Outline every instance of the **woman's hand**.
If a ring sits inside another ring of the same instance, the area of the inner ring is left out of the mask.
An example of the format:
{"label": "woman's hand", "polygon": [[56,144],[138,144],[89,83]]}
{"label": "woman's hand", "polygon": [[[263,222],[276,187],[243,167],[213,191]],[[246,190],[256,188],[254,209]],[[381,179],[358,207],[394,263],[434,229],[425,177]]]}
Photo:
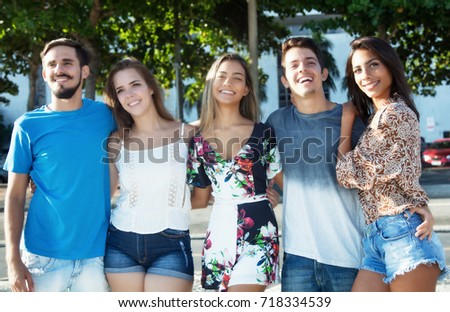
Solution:
{"label": "woman's hand", "polygon": [[432,237],[434,222],[434,218],[428,206],[423,206],[421,207],[413,208],[408,210],[412,213],[410,214],[418,213],[421,217],[423,221],[416,229],[416,231],[415,236],[422,240],[426,238],[427,238],[429,241]]}

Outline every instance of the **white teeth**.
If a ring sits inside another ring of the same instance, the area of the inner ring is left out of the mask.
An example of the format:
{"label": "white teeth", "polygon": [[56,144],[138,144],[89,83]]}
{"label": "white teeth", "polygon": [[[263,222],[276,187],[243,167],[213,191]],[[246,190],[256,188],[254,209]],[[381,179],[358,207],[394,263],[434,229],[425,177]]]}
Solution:
{"label": "white teeth", "polygon": [[369,89],[373,87],[378,83],[376,82],[370,82],[372,83],[368,83],[364,85],[364,87]]}
{"label": "white teeth", "polygon": [[312,80],[312,78],[310,77],[304,77],[300,79],[299,82],[302,83],[307,82],[311,82]]}
{"label": "white teeth", "polygon": [[227,90],[223,90],[219,92],[232,95],[234,94],[234,92]]}
{"label": "white teeth", "polygon": [[129,105],[130,107],[138,104],[140,101],[134,101],[130,103],[128,103],[128,107]]}

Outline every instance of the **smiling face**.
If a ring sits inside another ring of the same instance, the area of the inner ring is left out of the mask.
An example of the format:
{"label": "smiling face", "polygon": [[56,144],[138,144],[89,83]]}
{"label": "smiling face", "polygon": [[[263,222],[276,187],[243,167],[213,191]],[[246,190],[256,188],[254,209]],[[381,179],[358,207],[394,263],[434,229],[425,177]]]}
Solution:
{"label": "smiling face", "polygon": [[213,95],[218,105],[219,104],[235,104],[239,105],[242,98],[248,94],[249,90],[246,84],[246,73],[244,69],[241,64],[237,61],[227,60],[222,62],[219,67],[214,78],[213,87]]}
{"label": "smiling face", "polygon": [[143,114],[148,111],[150,105],[153,105],[153,100],[152,98],[153,90],[148,87],[141,75],[133,68],[129,68],[117,72],[112,79],[117,97],[122,107],[132,116],[138,116]]}
{"label": "smiling face", "polygon": [[56,46],[50,49],[43,58],[43,67],[42,76],[49,86],[53,94],[60,99],[71,99],[77,91],[81,91],[81,86],[83,81],[89,74],[89,70],[88,66],[81,67],[74,48],[62,45],[60,46]]}
{"label": "smiling face", "polygon": [[352,59],[352,65],[355,82],[358,86],[368,97],[372,99],[375,105],[384,103],[389,99],[392,82],[392,74],[388,69],[381,61],[375,53],[367,49],[357,49],[354,53]]}
{"label": "smiling face", "polygon": [[313,51],[307,48],[293,47],[286,52],[283,65],[285,69],[285,74],[281,79],[284,86],[290,89],[293,94],[302,98],[306,98],[316,94],[323,90],[323,81],[327,79],[328,72],[326,69],[322,70],[316,55],[315,55]]}

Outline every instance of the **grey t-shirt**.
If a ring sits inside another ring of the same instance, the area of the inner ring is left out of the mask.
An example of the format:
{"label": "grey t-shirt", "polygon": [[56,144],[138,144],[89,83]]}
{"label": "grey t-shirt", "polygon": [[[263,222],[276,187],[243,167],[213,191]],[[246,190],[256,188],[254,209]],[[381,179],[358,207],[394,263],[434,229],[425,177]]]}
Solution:
{"label": "grey t-shirt", "polygon": [[[288,253],[312,259],[325,264],[356,269],[360,264],[362,256],[362,246],[361,242],[364,223],[362,210],[355,190],[349,190],[339,186],[336,177],[336,160],[340,134],[342,111],[342,105],[338,104],[331,110],[313,114],[302,114],[292,105],[279,109],[271,114],[267,121],[275,130],[283,168],[284,179],[283,196],[283,226],[282,230],[284,251]],[[357,119],[353,128],[352,145],[356,144],[365,127],[361,120]]]}

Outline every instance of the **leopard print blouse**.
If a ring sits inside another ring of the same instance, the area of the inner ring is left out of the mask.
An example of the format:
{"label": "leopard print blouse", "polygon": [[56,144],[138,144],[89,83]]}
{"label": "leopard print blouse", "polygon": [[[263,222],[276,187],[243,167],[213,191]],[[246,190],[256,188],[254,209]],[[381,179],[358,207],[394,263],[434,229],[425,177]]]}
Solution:
{"label": "leopard print blouse", "polygon": [[337,178],[340,184],[345,187],[358,189],[359,198],[364,211],[366,224],[370,224],[382,216],[398,214],[410,208],[423,206],[428,204],[428,196],[419,183],[421,172],[420,149],[420,130],[417,118],[413,111],[403,102],[399,101],[388,103],[376,112],[369,121],[369,125],[361,137],[355,149],[345,154],[337,163]]}

